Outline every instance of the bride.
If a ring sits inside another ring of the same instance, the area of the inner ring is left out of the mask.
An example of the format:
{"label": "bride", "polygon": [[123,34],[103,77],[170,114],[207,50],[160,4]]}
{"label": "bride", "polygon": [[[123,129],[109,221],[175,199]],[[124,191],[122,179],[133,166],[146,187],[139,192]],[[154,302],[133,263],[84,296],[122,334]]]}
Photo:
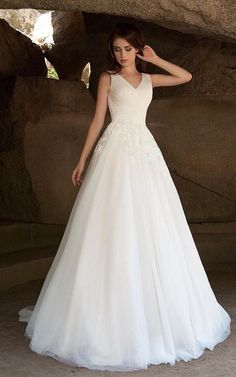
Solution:
{"label": "bride", "polygon": [[[206,348],[210,350],[229,336],[231,318],[217,300],[211,287],[189,228],[182,204],[161,150],[146,124],[146,114],[153,97],[153,87],[178,85],[189,82],[192,76],[188,71],[159,57],[150,46],[145,44],[143,34],[135,25],[128,23],[118,23],[108,38],[108,69],[100,75],[95,113],[79,160],[72,174],[72,184],[80,187],[58,250],[46,277],[35,305],[23,308],[19,312],[19,320],[28,322],[24,335],[29,338],[31,350],[43,356],[49,356],[69,365],[99,370],[122,371],[145,369],[152,364],[169,363],[173,365],[181,359],[186,362],[200,357]],[[111,121],[98,141],[84,176],[85,163],[103,126],[108,105],[111,116]],[[164,69],[169,74],[149,74],[144,71],[146,61]]]}

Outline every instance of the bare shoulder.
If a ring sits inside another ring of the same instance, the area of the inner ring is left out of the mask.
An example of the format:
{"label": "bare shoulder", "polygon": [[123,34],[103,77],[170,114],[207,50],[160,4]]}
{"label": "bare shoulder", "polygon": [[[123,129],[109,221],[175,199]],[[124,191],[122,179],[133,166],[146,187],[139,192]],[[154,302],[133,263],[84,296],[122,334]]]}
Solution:
{"label": "bare shoulder", "polygon": [[107,72],[104,72],[100,73],[100,75],[99,79],[101,79],[103,81],[109,81],[110,79],[110,74]]}
{"label": "bare shoulder", "polygon": [[105,72],[100,73],[100,77],[109,77],[110,75],[107,71],[103,71]]}
{"label": "bare shoulder", "polygon": [[100,72],[99,81],[99,86],[101,86],[105,89],[109,89],[110,87],[110,79],[111,81],[110,74],[107,72],[102,72],[101,74]]}
{"label": "bare shoulder", "polygon": [[118,72],[114,70],[109,70],[107,71],[109,75],[112,74],[116,74]]}

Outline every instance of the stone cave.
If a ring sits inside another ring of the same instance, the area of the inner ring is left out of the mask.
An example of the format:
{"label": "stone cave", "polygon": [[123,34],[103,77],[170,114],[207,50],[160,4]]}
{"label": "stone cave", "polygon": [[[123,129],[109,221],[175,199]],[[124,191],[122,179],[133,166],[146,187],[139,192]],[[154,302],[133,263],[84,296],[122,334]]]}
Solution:
{"label": "stone cave", "polygon": [[[73,204],[78,191],[71,185],[71,174],[82,148],[95,108],[98,79],[105,66],[106,38],[114,23],[125,20],[132,22],[143,29],[146,41],[163,58],[184,67],[193,74],[193,78],[188,85],[154,88],[153,99],[147,114],[147,124],[163,153],[181,199],[189,225],[210,281],[221,301],[226,304],[231,312],[235,311],[236,229],[236,33],[235,25],[236,13],[235,1],[229,0],[202,1],[173,0],[141,2],[137,0],[135,8],[131,2],[51,1],[0,0],[0,92],[1,178],[0,214],[1,218],[0,274],[1,310],[3,322],[8,309],[13,322],[13,308],[29,304],[36,297],[59,245]],[[218,354],[223,359],[218,364],[213,376],[233,376],[232,371],[235,366],[235,339],[231,338],[224,352],[219,347]],[[210,359],[201,360],[202,376],[210,376]],[[13,368],[11,357],[15,351],[13,346],[3,350],[7,355],[5,363]],[[147,63],[147,73],[164,73],[161,69]],[[23,376],[26,357],[17,376]],[[187,371],[176,372],[176,376],[190,375]],[[19,334],[22,330],[17,323],[13,329]],[[111,119],[107,111],[104,129]],[[60,370],[55,368],[55,375],[62,375]],[[10,340],[8,332],[3,338]],[[199,375],[196,369],[191,376]]]}

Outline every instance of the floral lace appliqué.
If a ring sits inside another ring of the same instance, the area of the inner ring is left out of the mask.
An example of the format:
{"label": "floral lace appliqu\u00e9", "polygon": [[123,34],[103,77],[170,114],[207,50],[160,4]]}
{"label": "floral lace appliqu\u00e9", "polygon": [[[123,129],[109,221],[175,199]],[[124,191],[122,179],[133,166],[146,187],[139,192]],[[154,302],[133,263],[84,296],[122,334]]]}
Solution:
{"label": "floral lace appliqu\u00e9", "polygon": [[112,133],[116,133],[115,134],[125,151],[128,152],[128,155],[131,162],[135,162],[140,161],[140,158],[146,157],[150,161],[159,161],[159,168],[165,168],[165,163],[163,158],[162,153],[154,138],[152,134],[146,125],[136,123],[128,120],[126,121],[123,120],[119,122],[111,122],[107,127],[102,135],[99,140],[94,151],[94,156],[100,155],[104,149],[110,138]]}

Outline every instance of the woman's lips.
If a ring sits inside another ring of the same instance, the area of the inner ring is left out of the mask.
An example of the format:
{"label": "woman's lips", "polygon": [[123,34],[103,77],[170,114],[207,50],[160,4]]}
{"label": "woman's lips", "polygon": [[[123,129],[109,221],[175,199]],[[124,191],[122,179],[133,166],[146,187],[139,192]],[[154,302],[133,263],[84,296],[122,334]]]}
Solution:
{"label": "woman's lips", "polygon": [[126,59],[122,59],[121,62],[126,62],[128,60]]}

